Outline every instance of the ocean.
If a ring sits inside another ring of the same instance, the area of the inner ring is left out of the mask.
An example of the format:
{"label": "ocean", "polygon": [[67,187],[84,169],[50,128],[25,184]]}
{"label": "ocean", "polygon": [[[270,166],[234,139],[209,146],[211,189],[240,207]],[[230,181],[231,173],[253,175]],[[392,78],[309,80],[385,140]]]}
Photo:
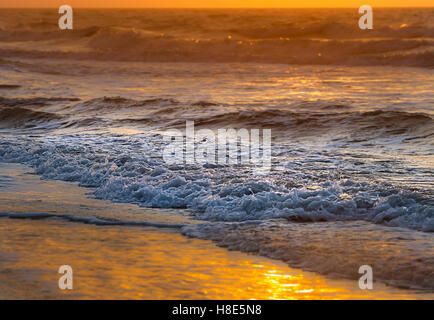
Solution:
{"label": "ocean", "polygon": [[[61,31],[57,26],[58,12],[53,9],[0,9],[0,161],[19,163],[32,167],[41,179],[69,181],[91,190],[91,197],[114,202],[185,213],[196,222],[172,225],[182,235],[213,241],[223,247],[284,261],[290,266],[340,278],[358,279],[359,265],[372,265],[376,281],[397,287],[434,292],[434,9],[374,9],[374,30],[358,29],[358,11],[353,9],[212,9],[74,10],[74,29]],[[168,142],[162,137],[168,129],[184,130],[187,121],[194,121],[195,129],[271,129],[271,168],[267,174],[257,174],[251,164],[192,163],[168,164],[162,157]],[[151,221],[138,221],[120,211],[109,219],[68,213],[67,221],[100,224],[172,226]],[[2,217],[48,217],[42,212],[16,213],[12,208]]]}

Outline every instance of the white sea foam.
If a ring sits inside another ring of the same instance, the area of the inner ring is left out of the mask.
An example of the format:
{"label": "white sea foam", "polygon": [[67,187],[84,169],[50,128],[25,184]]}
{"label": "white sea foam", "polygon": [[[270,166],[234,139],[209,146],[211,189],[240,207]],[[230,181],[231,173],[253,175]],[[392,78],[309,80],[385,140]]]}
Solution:
{"label": "white sea foam", "polygon": [[[33,166],[38,174],[44,178],[78,182],[82,186],[95,188],[95,197],[119,202],[134,203],[147,207],[164,208],[179,208],[191,210],[196,218],[211,221],[231,221],[264,220],[279,218],[305,222],[363,220],[390,226],[397,226],[430,232],[434,231],[434,205],[429,193],[415,191],[374,180],[373,176],[356,181],[365,175],[351,168],[346,178],[336,177],[335,165],[340,161],[335,157],[328,165],[325,157],[317,159],[308,154],[293,163],[289,162],[273,171],[266,177],[255,177],[247,167],[240,166],[178,165],[166,165],[161,156],[161,138],[151,137],[156,143],[143,143],[146,138],[108,138],[102,142],[99,137],[91,143],[91,137],[69,137],[66,144],[55,141],[35,142],[32,146],[24,142],[1,142],[0,147],[1,160],[24,163]],[[132,150],[141,141],[141,148]],[[315,167],[320,163],[322,168]],[[116,142],[118,147],[113,148]]]}

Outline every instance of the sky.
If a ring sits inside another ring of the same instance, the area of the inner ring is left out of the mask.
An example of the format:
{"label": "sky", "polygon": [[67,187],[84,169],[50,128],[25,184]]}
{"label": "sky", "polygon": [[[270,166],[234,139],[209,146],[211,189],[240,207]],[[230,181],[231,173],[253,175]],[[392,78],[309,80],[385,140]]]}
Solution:
{"label": "sky", "polygon": [[67,4],[73,7],[154,7],[181,7],[185,8],[192,7],[250,7],[359,7],[365,4],[371,5],[373,7],[413,7],[417,6],[428,7],[433,7],[433,0],[415,0],[411,1],[397,0],[0,0],[0,7],[59,7],[60,5]]}

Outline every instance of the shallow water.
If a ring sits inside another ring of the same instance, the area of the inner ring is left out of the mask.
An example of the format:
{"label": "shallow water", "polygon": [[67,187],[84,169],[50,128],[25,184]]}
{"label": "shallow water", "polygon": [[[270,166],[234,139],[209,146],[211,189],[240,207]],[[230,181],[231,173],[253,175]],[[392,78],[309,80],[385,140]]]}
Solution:
{"label": "shallow water", "polygon": [[[195,224],[194,220],[180,217],[177,212],[154,209],[144,209],[129,205],[112,204],[107,202],[87,198],[86,190],[65,182],[42,181],[25,166],[13,164],[0,164],[1,181],[0,212],[15,210],[14,218],[0,217],[0,283],[2,290],[0,297],[4,299],[212,299],[396,299],[431,299],[432,295],[421,292],[395,289],[375,282],[373,290],[359,290],[358,282],[333,279],[297,269],[290,268],[278,261],[218,248],[208,241],[187,238],[170,229],[138,226],[109,226],[67,222],[58,218],[42,218],[44,213],[63,215],[73,214],[82,217],[93,215],[106,218],[122,215],[133,221]],[[58,267],[67,264],[73,268],[73,290],[62,291],[58,289]],[[18,219],[18,213],[40,213],[31,219],[22,214]]]}

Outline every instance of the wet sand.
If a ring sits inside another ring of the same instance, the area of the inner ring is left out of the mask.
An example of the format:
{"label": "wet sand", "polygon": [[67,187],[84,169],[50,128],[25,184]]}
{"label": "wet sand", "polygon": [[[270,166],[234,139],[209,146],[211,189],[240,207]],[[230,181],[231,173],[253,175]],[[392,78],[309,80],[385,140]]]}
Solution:
{"label": "wet sand", "polygon": [[[357,281],[331,279],[313,273],[291,268],[278,261],[220,248],[208,241],[183,237],[176,229],[135,226],[104,226],[72,222],[57,218],[41,219],[14,219],[1,217],[0,225],[0,299],[373,299],[432,299],[433,295],[393,288],[375,282],[373,290],[360,290]],[[89,198],[89,190],[67,182],[41,180],[30,168],[19,165],[1,163],[0,168],[0,212],[40,212],[61,214],[71,214],[82,217],[102,217],[108,219],[121,216],[127,221],[148,221],[173,224],[180,223],[194,223],[186,212],[140,208],[133,205],[116,204]],[[73,270],[74,290],[59,290],[57,269],[62,265],[70,265]]]}

